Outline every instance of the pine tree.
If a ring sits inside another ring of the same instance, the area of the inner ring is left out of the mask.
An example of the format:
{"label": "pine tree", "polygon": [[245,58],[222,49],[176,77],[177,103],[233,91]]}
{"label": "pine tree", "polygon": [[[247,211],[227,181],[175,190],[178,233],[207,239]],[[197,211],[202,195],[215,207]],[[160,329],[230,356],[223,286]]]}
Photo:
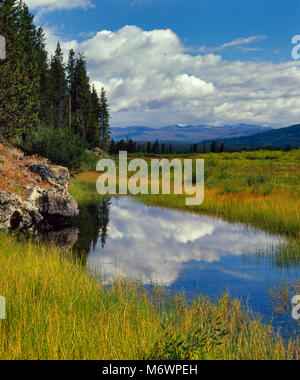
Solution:
{"label": "pine tree", "polygon": [[136,149],[136,146],[132,139],[128,139],[127,141],[127,145],[126,149],[128,153],[135,153]]}
{"label": "pine tree", "polygon": [[39,109],[39,85],[38,56],[35,50],[35,45],[37,34],[36,28],[33,23],[33,17],[30,13],[26,5],[15,0],[3,0],[0,4],[0,34],[4,36],[6,40],[6,60],[0,62],[0,134],[2,138],[9,139],[22,138],[33,128],[37,125]]}
{"label": "pine tree", "polygon": [[225,152],[225,146],[224,142],[222,142],[220,148],[219,152],[221,153]]}
{"label": "pine tree", "polygon": [[218,149],[216,141],[213,141],[211,144],[211,150],[210,148],[211,153],[217,153]]}
{"label": "pine tree", "polygon": [[146,149],[146,153],[151,153],[152,151],[152,146],[151,142],[148,142],[147,145]]}
{"label": "pine tree", "polygon": [[107,238],[109,221],[109,211],[111,204],[110,198],[104,198],[101,203],[99,207],[99,215],[100,225],[99,234],[101,242],[102,248],[104,248]]}
{"label": "pine tree", "polygon": [[93,148],[98,147],[100,144],[99,120],[100,118],[100,103],[98,95],[96,90],[94,86],[93,86],[89,97],[89,101],[88,116],[86,126],[86,130],[85,135],[86,139],[92,149]]}
{"label": "pine tree", "polygon": [[117,152],[117,150],[116,145],[114,140],[112,139],[110,144],[109,153],[112,154],[116,154]]}
{"label": "pine tree", "polygon": [[101,90],[100,103],[100,137],[101,145],[102,149],[107,150],[109,146],[110,140],[110,124],[109,120],[110,118],[108,104],[106,94],[104,89],[103,86]]}
{"label": "pine tree", "polygon": [[159,152],[159,143],[157,139],[153,145],[152,150],[152,151],[154,154],[158,154]]}
{"label": "pine tree", "polygon": [[43,124],[47,125],[51,124],[52,117],[51,106],[51,102],[49,96],[49,66],[48,55],[46,49],[46,45],[44,33],[43,29],[39,28],[37,31],[36,44],[36,51],[38,55],[38,64],[40,80],[39,85],[39,97],[40,105],[39,116],[39,120],[43,122]]}
{"label": "pine tree", "polygon": [[73,49],[69,50],[69,55],[67,67],[67,71],[68,91],[69,102],[68,107],[68,123],[70,130],[75,124],[75,117],[76,111],[75,107],[76,101],[76,66],[75,53]]}
{"label": "pine tree", "polygon": [[121,151],[125,151],[126,149],[126,142],[124,140],[120,140],[116,145],[116,153],[119,153]]}
{"label": "pine tree", "polygon": [[80,54],[76,60],[75,77],[75,106],[75,128],[76,132],[80,134],[83,137],[85,137],[86,129],[86,125],[88,116],[88,112],[90,100],[90,90],[89,79],[87,75],[86,62],[83,54]]}
{"label": "pine tree", "polygon": [[66,121],[67,97],[67,85],[66,72],[64,64],[63,55],[59,42],[58,41],[54,57],[52,57],[50,66],[49,77],[49,98],[51,102],[52,116],[52,122],[55,127],[63,127]]}
{"label": "pine tree", "polygon": [[[30,127],[33,127],[37,125],[39,119],[40,105],[40,84],[41,72],[40,65],[41,61],[44,57],[40,56],[46,52],[41,52],[42,46],[40,46],[41,31],[37,29],[33,22],[34,16],[30,12],[27,6],[21,1],[20,3],[20,13],[19,22],[21,35],[23,36],[23,45],[24,49],[22,62],[23,68],[27,73],[28,79],[29,81],[26,86],[26,92],[22,95],[27,95],[27,112],[25,111],[29,120],[31,119]],[[23,135],[25,135],[27,131],[23,131]]]}

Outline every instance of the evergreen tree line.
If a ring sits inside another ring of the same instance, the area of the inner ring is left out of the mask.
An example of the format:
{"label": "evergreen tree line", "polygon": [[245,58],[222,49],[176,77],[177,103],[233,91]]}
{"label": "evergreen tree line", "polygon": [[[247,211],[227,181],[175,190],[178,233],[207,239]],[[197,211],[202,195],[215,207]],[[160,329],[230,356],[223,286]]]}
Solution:
{"label": "evergreen tree line", "polygon": [[219,147],[215,141],[213,141],[208,148],[205,142],[201,146],[198,144],[191,144],[188,148],[188,144],[187,146],[181,148],[176,145],[161,143],[157,140],[154,143],[150,141],[146,142],[136,142],[131,139],[121,140],[116,142],[112,139],[110,144],[109,151],[110,154],[117,154],[121,151],[126,151],[129,153],[136,153],[159,154],[173,154],[180,153],[184,154],[207,153],[220,153],[225,152],[225,145],[223,141]]}
{"label": "evergreen tree line", "polygon": [[[154,142],[149,141],[147,142],[136,142],[131,139],[121,140],[116,142],[112,139],[110,143],[109,152],[111,154],[119,154],[119,151],[126,151],[132,154],[138,153],[151,154],[187,154],[208,153],[212,153],[235,152],[244,150],[249,151],[253,150],[254,151],[261,149],[260,147],[234,149],[230,149],[226,146],[224,142],[218,143],[215,141],[210,142],[212,143],[205,142],[197,144],[195,143],[190,145],[186,144],[169,144],[162,142],[161,143],[157,140]],[[293,147],[289,146],[285,147],[275,146],[269,146],[262,149],[264,150],[275,151],[273,150],[282,151],[291,151]]]}
{"label": "evergreen tree line", "polygon": [[85,56],[81,53],[77,58],[73,49],[70,50],[67,65],[64,64],[64,57],[59,42],[58,42],[55,54],[51,59],[46,68],[45,75],[45,82],[44,91],[41,92],[41,109],[40,120],[48,125],[53,125],[57,128],[67,126],[87,141],[89,147],[93,148],[101,146],[104,150],[108,148],[110,139],[109,116],[108,102],[104,88],[101,89],[100,98],[94,85],[91,86],[87,72]]}
{"label": "evergreen tree line", "polygon": [[106,94],[103,87],[99,96],[94,86],[91,86],[87,72],[85,56],[81,53],[76,57],[74,50],[70,50],[67,64],[66,65],[59,41],[54,56],[49,57],[47,53],[44,32],[42,28],[38,28],[34,25],[33,16],[24,2],[15,0],[0,0],[0,34],[6,38],[6,60],[0,60],[0,137],[5,140],[16,141],[24,141],[28,135],[42,126],[51,127],[58,129],[67,128],[82,139],[91,148],[100,147],[107,149],[110,143],[109,111]]}
{"label": "evergreen tree line", "polygon": [[173,150],[173,145],[162,143],[161,145],[157,139],[154,143],[149,141],[147,142],[136,142],[131,139],[121,140],[116,142],[112,139],[110,143],[109,152],[111,154],[117,154],[121,151],[126,151],[129,153],[137,153],[160,154],[170,154],[175,153],[174,148]]}

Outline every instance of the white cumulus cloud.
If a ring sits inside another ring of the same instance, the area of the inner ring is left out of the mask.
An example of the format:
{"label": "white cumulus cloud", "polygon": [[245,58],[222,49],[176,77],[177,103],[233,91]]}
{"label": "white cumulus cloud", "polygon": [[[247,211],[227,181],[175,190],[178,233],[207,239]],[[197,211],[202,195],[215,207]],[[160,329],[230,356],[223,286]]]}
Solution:
{"label": "white cumulus cloud", "polygon": [[77,8],[81,8],[86,9],[93,6],[91,0],[26,0],[25,2],[31,10],[37,10],[42,13],[51,12],[51,11],[60,10],[64,9],[69,10]]}
{"label": "white cumulus cloud", "polygon": [[[62,45],[66,52],[70,47],[85,53],[88,63],[89,74],[98,89],[103,85],[108,92],[112,117],[112,124],[120,126],[143,124],[156,126],[174,123],[182,124],[209,123],[217,124],[247,122],[268,125],[286,126],[300,121],[300,63],[295,61],[281,63],[229,61],[224,60],[221,55],[212,54],[193,54],[189,53],[176,34],[171,29],[146,31],[134,26],[126,26],[116,31],[103,30],[79,43],[78,41],[64,41]],[[53,50],[58,39],[53,30],[46,30],[49,43],[49,51]],[[263,39],[263,36],[236,40],[230,45],[238,46]]]}

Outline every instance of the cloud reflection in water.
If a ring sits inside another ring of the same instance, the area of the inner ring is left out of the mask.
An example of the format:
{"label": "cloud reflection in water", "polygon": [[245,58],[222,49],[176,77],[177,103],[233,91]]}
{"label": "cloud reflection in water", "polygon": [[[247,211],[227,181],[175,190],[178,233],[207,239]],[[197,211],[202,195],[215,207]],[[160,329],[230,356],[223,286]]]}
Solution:
{"label": "cloud reflection in water", "polygon": [[[108,236],[104,249],[99,242],[88,258],[89,267],[103,274],[105,282],[120,276],[132,279],[142,279],[144,283],[156,281],[163,285],[170,286],[176,281],[183,270],[185,265],[192,262],[196,262],[208,264],[218,263],[219,271],[235,277],[242,277],[253,280],[251,276],[246,273],[239,273],[223,268],[220,263],[223,258],[232,257],[241,257],[244,253],[255,252],[259,249],[266,249],[271,246],[275,246],[283,242],[282,238],[270,235],[261,231],[254,231],[238,224],[230,224],[220,219],[152,207],[148,207],[129,198],[113,199],[110,209],[110,221],[108,229]],[[201,277],[201,267],[197,264],[197,269]]]}

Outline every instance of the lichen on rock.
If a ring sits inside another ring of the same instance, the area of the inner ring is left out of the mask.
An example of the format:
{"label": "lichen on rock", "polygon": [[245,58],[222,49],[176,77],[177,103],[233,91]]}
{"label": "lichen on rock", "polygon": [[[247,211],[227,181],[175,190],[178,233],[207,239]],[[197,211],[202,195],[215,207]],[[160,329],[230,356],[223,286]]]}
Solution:
{"label": "lichen on rock", "polygon": [[39,160],[35,157],[25,157],[22,152],[10,148],[6,148],[0,144],[0,153],[3,158],[0,162],[0,173],[1,177],[0,186],[0,229],[10,230],[11,229],[30,230],[35,228],[43,221],[51,220],[51,223],[60,224],[66,220],[74,217],[79,214],[78,204],[68,192],[70,181],[70,175],[68,169],[60,166],[53,165],[47,160]]}

